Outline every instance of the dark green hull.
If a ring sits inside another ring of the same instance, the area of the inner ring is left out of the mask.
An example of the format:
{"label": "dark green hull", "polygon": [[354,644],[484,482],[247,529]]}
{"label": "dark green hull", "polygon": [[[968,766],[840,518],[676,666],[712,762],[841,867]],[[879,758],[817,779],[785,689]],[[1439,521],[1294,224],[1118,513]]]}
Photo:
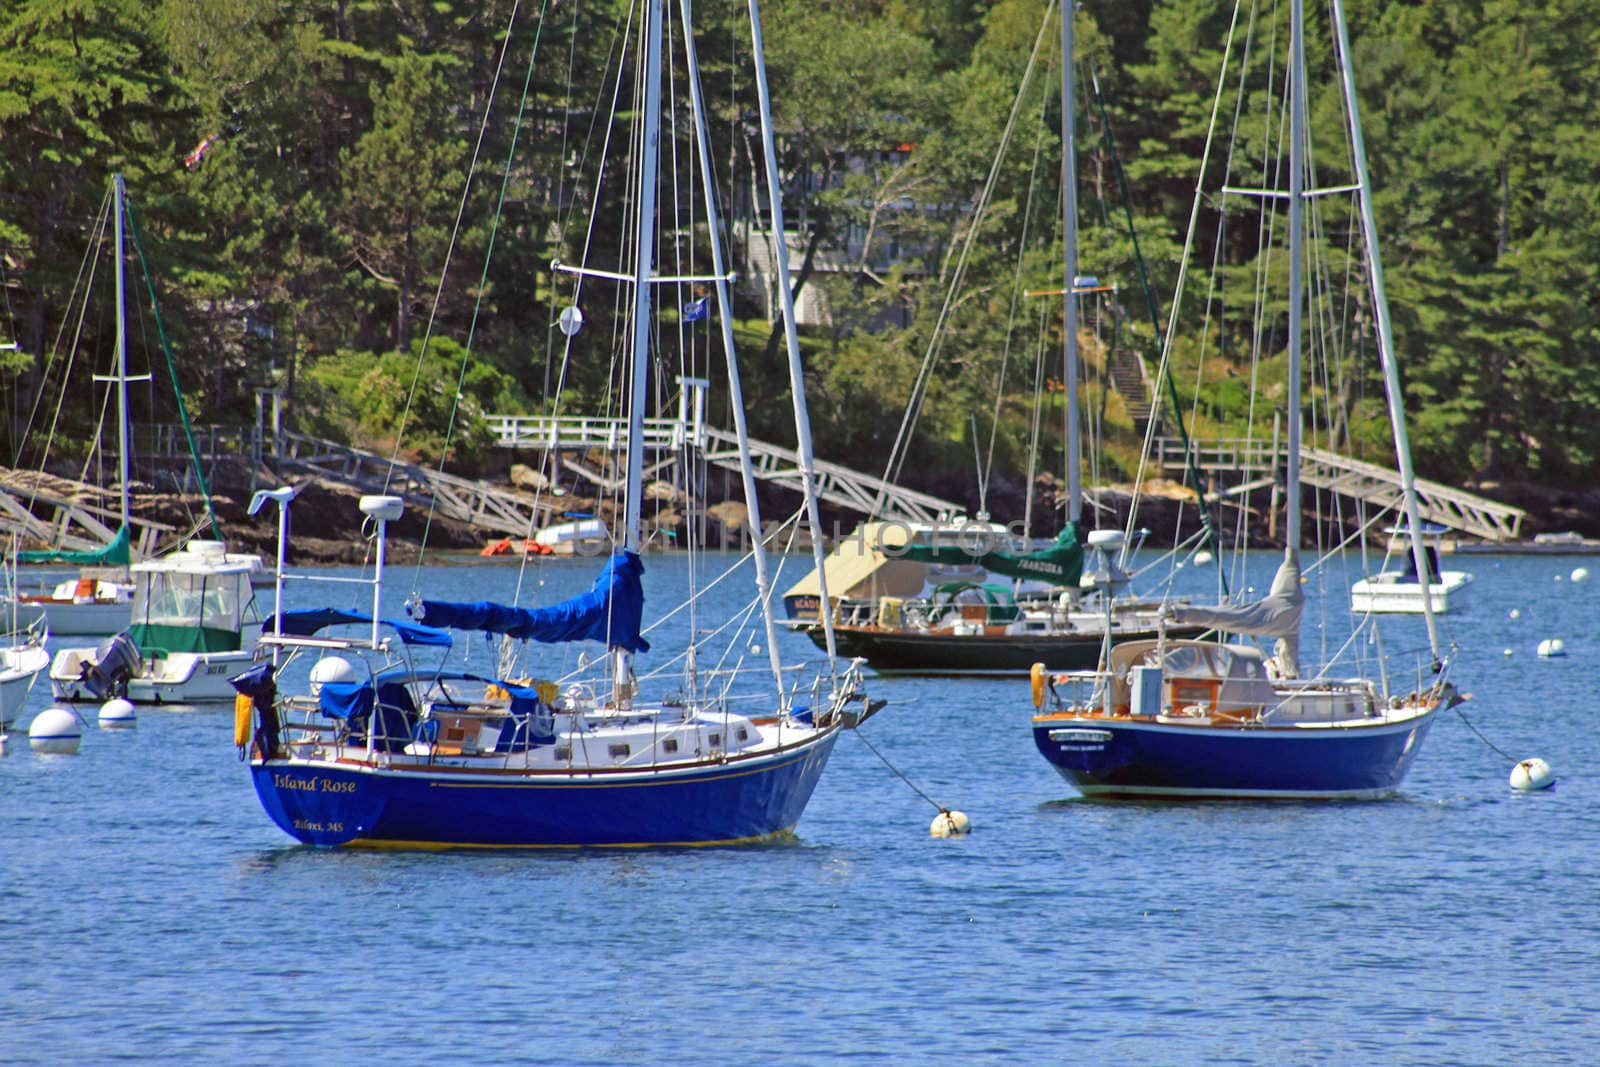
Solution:
{"label": "dark green hull", "polygon": [[[997,636],[929,631],[900,631],[871,627],[835,627],[836,648],[841,657],[863,657],[874,671],[890,673],[1027,675],[1035,662],[1053,671],[1092,669],[1099,665],[1103,642],[1102,634],[1014,634]],[[1157,639],[1156,630],[1117,630],[1112,643]],[[1168,627],[1164,633],[1169,639],[1194,638],[1206,631],[1201,627]],[[804,629],[819,648],[826,648],[823,627],[813,624]]]}

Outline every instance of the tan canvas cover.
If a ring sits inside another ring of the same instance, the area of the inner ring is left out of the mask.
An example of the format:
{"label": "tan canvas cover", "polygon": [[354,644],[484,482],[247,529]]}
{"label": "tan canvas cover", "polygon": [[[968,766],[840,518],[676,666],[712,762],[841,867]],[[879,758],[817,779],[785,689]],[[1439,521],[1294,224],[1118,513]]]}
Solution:
{"label": "tan canvas cover", "polygon": [[[823,562],[830,599],[875,599],[882,596],[911,597],[923,590],[929,568],[926,564],[898,558],[879,550],[879,545],[892,549],[906,544],[912,532],[904,523],[866,523],[849,536],[840,540]],[[784,597],[819,596],[822,589],[814,567],[809,573],[785,592]]]}

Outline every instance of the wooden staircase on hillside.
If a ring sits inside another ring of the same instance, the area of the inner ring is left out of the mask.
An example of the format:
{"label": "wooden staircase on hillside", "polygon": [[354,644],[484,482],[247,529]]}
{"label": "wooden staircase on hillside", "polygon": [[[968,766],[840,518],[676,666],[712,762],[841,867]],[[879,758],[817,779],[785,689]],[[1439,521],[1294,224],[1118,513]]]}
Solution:
{"label": "wooden staircase on hillside", "polygon": [[1108,369],[1112,387],[1123,399],[1137,435],[1142,439],[1148,432],[1152,409],[1152,401],[1150,385],[1145,375],[1143,361],[1136,352],[1121,349],[1110,352]]}

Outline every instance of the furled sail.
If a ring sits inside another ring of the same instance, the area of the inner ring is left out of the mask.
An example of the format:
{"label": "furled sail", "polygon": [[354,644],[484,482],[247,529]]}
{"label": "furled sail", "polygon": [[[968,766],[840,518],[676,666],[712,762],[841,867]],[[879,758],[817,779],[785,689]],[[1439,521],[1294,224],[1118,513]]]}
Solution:
{"label": "furled sail", "polygon": [[101,548],[84,551],[74,551],[62,549],[18,551],[16,560],[21,563],[64,563],[82,566],[128,566],[131,560],[130,533],[127,527],[120,527],[111,542]]}
{"label": "furled sail", "polygon": [[[283,611],[280,622],[282,635],[310,636],[329,626],[364,624],[370,625],[372,618],[370,614],[351,610],[328,608]],[[379,623],[394,630],[404,643],[431,646],[450,646],[453,640],[447,631],[401,619],[381,618]],[[274,623],[270,618],[264,626],[264,632],[274,632]]]}
{"label": "furled sail", "polygon": [[619,551],[613,555],[588,592],[544,608],[528,609],[486,601],[470,602],[416,601],[412,607],[412,615],[424,625],[461,630],[473,630],[550,643],[592,639],[633,652],[647,651],[650,644],[640,635],[643,609],[642,562],[636,553]]}
{"label": "furled sail", "polygon": [[1171,617],[1176,623],[1209,626],[1227,632],[1280,639],[1276,656],[1281,674],[1292,677],[1297,672],[1298,640],[1304,603],[1298,552],[1290,547],[1286,552],[1267,595],[1254,603],[1232,606],[1208,606],[1177,604],[1171,608]]}
{"label": "furled sail", "polygon": [[906,546],[899,554],[903,558],[920,562],[980,566],[992,573],[1025,579],[1035,579],[1063,586],[1077,586],[1082,575],[1083,549],[1078,540],[1076,524],[1068,522],[1049,547],[1032,553],[1016,553],[999,550],[975,551],[965,545]]}

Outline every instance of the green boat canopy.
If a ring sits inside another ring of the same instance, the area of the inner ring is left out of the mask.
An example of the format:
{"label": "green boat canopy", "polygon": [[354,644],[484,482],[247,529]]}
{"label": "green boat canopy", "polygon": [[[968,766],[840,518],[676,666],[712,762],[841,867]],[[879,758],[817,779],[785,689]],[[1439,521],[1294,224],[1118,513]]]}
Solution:
{"label": "green boat canopy", "polygon": [[1036,579],[1060,586],[1077,587],[1082,576],[1083,548],[1079,542],[1075,523],[1068,523],[1049,547],[1030,553],[1015,553],[997,550],[976,553],[960,545],[925,546],[908,544],[900,553],[901,558],[930,563],[980,566],[992,573],[1023,579]]}
{"label": "green boat canopy", "polygon": [[[1006,623],[1016,620],[1021,614],[1009,589],[1003,585],[991,583],[956,582],[941,583],[934,591],[935,615],[943,615],[947,609],[959,609],[964,605],[975,604],[977,599],[982,599],[986,620],[991,623]],[[975,593],[978,597],[962,596],[968,593]]]}
{"label": "green boat canopy", "polygon": [[19,551],[16,560],[21,563],[64,563],[85,566],[127,566],[131,564],[130,537],[129,529],[125,526],[120,528],[110,543],[99,549],[85,551],[51,550]]}

